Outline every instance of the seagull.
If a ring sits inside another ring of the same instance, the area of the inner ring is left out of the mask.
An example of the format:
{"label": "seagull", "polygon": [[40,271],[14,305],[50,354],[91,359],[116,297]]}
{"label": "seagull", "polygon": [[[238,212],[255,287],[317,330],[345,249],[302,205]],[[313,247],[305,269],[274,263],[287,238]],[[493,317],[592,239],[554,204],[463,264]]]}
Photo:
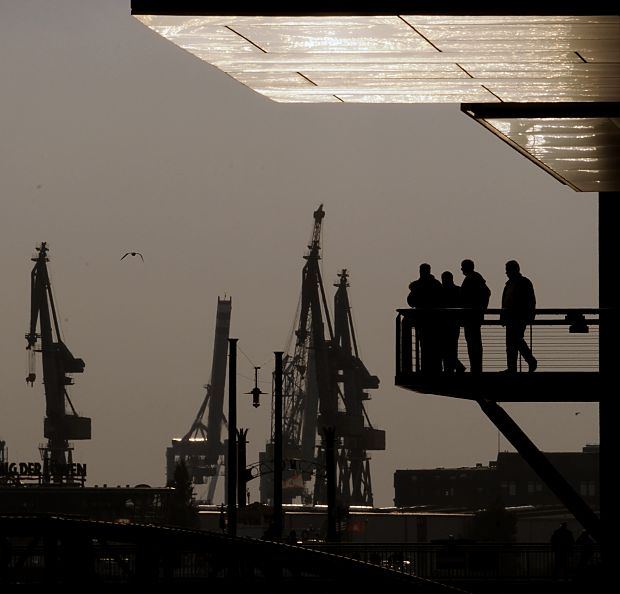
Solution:
{"label": "seagull", "polygon": [[138,257],[139,255],[142,260],[144,263],[144,259],[142,254],[138,252],[128,252],[124,254],[120,260],[122,261],[126,256],[130,255],[135,257],[137,255]]}
{"label": "seagull", "polygon": [[580,411],[574,413],[575,415],[575,416],[580,414]]}

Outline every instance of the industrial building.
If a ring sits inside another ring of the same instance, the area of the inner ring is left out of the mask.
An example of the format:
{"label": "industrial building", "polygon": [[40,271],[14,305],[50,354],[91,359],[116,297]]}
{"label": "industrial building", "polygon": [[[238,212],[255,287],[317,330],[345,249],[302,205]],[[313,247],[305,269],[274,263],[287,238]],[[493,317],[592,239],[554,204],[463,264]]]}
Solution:
{"label": "industrial building", "polygon": [[[443,509],[466,509],[475,510],[499,499],[507,506],[559,506],[561,502],[517,452],[499,452],[496,461],[490,461],[486,466],[480,463],[472,467],[404,470],[397,470],[394,475],[395,505],[400,508],[405,507],[426,506]],[[599,505],[599,454],[597,446],[585,446],[581,452],[553,452],[544,454],[586,502],[597,510]]]}

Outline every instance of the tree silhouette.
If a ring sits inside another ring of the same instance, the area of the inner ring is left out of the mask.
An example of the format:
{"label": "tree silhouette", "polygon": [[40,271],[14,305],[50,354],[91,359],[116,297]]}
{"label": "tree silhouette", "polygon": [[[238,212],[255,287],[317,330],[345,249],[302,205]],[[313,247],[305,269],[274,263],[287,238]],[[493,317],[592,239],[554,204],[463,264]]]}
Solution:
{"label": "tree silhouette", "polygon": [[184,460],[180,460],[176,465],[173,480],[170,486],[174,488],[174,492],[171,498],[169,514],[170,523],[181,526],[188,527],[192,527],[196,526],[198,517],[196,508],[194,504],[193,497],[194,496],[192,482]]}
{"label": "tree silhouette", "polygon": [[474,518],[473,529],[473,536],[475,540],[480,541],[503,542],[509,542],[514,541],[516,533],[516,517],[514,513],[507,511],[501,499],[497,498],[494,502],[481,511],[477,512]]}

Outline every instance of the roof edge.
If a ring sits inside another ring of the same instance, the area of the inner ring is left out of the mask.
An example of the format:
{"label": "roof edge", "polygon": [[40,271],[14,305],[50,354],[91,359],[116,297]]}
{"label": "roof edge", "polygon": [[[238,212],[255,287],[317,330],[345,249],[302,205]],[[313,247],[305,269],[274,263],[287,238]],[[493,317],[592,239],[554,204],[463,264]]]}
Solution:
{"label": "roof edge", "polygon": [[386,0],[382,2],[371,2],[363,0],[296,0],[295,2],[279,0],[264,0],[260,2],[239,1],[235,2],[215,2],[204,0],[131,0],[131,14],[136,15],[212,16],[381,16],[402,14],[470,16],[618,16],[618,10],[610,10],[611,3],[598,1],[582,2],[535,2],[531,1],[515,2],[498,7],[496,3],[473,3],[465,7],[463,2],[430,0]]}

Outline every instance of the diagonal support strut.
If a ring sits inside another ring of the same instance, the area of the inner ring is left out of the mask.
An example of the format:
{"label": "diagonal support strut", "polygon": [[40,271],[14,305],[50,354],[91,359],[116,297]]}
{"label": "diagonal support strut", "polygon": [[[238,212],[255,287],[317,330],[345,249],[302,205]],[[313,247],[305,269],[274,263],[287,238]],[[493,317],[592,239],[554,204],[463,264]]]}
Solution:
{"label": "diagonal support strut", "polygon": [[529,438],[505,410],[495,402],[488,400],[477,400],[478,404],[486,415],[502,433],[506,438],[561,502],[575,517],[597,542],[600,542],[601,530],[600,518],[579,495],[548,459]]}

